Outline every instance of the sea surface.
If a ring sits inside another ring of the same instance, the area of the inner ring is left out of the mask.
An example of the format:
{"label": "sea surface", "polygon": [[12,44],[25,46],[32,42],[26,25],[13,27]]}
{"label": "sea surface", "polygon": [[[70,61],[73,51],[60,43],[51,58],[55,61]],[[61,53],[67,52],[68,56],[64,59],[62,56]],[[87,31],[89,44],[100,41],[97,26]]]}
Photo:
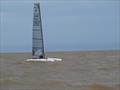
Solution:
{"label": "sea surface", "polygon": [[1,53],[0,56],[0,90],[120,90],[120,51],[88,51],[84,52],[47,52],[46,55],[48,57],[56,57],[61,58],[64,60],[60,62],[26,62],[25,60],[29,58],[31,58],[31,53]]}

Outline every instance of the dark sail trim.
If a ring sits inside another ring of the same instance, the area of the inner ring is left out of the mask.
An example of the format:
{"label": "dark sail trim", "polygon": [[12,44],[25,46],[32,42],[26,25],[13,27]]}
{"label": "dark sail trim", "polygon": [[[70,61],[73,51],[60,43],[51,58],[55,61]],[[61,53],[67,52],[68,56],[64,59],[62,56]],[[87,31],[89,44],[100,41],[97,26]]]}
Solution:
{"label": "dark sail trim", "polygon": [[40,22],[41,26],[41,30],[42,42],[42,46],[43,58],[45,58],[44,47],[43,34],[42,28],[42,24],[41,13],[40,8],[40,4],[38,2],[39,6],[38,4],[39,8],[39,12],[40,20],[41,24]]}

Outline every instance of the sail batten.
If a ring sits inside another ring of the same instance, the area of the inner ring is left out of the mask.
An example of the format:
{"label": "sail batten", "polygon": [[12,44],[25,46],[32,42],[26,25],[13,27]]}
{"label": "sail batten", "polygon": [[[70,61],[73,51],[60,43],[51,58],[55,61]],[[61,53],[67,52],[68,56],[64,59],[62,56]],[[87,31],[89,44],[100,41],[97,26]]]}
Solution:
{"label": "sail batten", "polygon": [[43,35],[42,28],[41,14],[40,11],[40,4],[39,3],[35,3],[34,6],[34,10],[33,25],[33,31],[32,44],[33,42],[32,47],[32,51],[33,57],[40,58],[45,58],[44,49]]}

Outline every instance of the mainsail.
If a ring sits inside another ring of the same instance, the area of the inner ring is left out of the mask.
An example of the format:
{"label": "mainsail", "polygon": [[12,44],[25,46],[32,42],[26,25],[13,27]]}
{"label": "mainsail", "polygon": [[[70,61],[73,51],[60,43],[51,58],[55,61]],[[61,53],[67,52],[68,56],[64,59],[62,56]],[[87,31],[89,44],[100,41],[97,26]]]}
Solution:
{"label": "mainsail", "polygon": [[34,6],[34,11],[33,26],[33,32],[32,45],[33,43],[32,47],[32,51],[33,59],[34,57],[37,58],[45,58],[44,49],[43,35],[42,28],[41,14],[40,11],[40,4],[39,3],[35,3]]}

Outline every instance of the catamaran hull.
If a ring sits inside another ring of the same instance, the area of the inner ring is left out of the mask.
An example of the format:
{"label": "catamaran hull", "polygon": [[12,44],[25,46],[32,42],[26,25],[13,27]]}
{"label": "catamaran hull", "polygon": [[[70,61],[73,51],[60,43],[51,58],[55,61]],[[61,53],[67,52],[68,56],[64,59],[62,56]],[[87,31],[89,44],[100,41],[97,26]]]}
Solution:
{"label": "catamaran hull", "polygon": [[44,59],[28,59],[25,61],[37,61],[48,62],[49,60],[49,62],[62,61],[62,59],[58,58],[48,58]]}

